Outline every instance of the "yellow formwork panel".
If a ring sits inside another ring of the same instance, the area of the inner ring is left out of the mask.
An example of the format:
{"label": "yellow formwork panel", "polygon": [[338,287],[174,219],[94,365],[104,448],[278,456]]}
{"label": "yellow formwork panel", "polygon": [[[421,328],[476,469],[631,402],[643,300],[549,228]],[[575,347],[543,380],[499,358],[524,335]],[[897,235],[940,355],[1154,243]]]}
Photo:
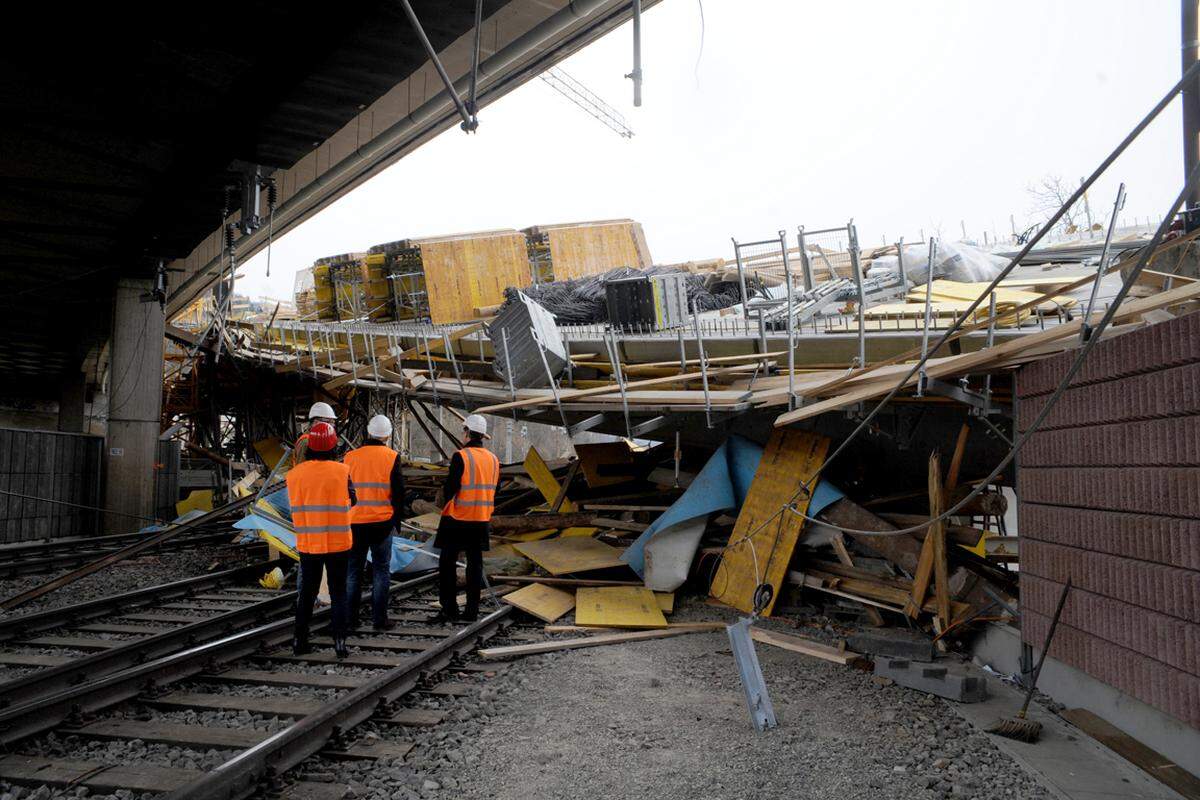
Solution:
{"label": "yellow formwork panel", "polygon": [[[561,490],[561,486],[556,479],[536,448],[530,447],[523,465],[527,473],[548,503],[553,503]],[[571,513],[578,510],[576,504],[564,497],[559,509],[560,513]]]}
{"label": "yellow formwork panel", "polygon": [[504,595],[501,600],[505,603],[520,609],[545,622],[550,623],[554,622],[575,607],[575,596],[570,592],[541,584],[534,583]]}
{"label": "yellow formwork panel", "polygon": [[779,427],[773,433],[765,449],[710,588],[710,596],[718,601],[747,613],[753,613],[753,597],[757,587],[765,582],[774,589],[763,613],[769,616],[776,600],[804,522],[800,515],[784,508],[791,503],[800,514],[807,512],[810,497],[806,492],[798,492],[802,483],[809,481],[823,462],[829,445],[829,439],[807,431]]}
{"label": "yellow formwork panel", "polygon": [[558,576],[572,573],[625,566],[620,559],[621,549],[613,547],[591,538],[581,537],[559,538],[542,541],[514,544],[515,549],[552,575]]}
{"label": "yellow formwork panel", "polygon": [[590,222],[536,227],[530,230],[547,235],[554,280],[561,281],[596,274],[620,267],[646,268],[652,265],[641,224],[631,220],[614,220],[605,222]]}
{"label": "yellow formwork panel", "polygon": [[577,590],[575,620],[577,625],[584,626],[646,629],[667,628],[667,622],[652,591],[644,587],[628,586],[609,587],[582,587]]}

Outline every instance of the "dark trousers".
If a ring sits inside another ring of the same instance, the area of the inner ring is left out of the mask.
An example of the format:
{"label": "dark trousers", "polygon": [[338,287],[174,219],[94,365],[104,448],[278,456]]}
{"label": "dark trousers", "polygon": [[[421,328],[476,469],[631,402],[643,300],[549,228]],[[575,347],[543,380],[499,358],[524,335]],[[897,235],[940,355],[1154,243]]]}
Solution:
{"label": "dark trousers", "polygon": [[443,536],[439,534],[439,597],[443,614],[453,619],[460,616],[456,598],[457,592],[456,565],[458,552],[463,552],[466,557],[466,597],[465,614],[468,618],[477,616],[479,608],[483,574],[483,551],[478,541],[471,537]]}
{"label": "dark trousers", "polygon": [[345,638],[348,627],[346,596],[346,580],[350,550],[324,554],[300,553],[297,601],[295,619],[295,637],[301,641],[307,641],[315,602],[319,592],[323,570],[327,573],[332,612],[330,631],[334,638]]}
{"label": "dark trousers", "polygon": [[371,597],[372,621],[376,628],[387,624],[388,618],[388,592],[389,588],[393,522],[389,519],[379,522],[352,524],[353,544],[350,553],[349,570],[346,582],[348,619],[351,628],[357,627],[361,603],[361,586],[368,550],[371,558],[373,576]]}

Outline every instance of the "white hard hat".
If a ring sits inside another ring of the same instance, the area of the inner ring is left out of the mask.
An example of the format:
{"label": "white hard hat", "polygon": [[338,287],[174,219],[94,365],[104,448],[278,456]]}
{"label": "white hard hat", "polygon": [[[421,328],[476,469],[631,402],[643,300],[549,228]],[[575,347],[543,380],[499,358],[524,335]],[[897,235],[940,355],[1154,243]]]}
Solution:
{"label": "white hard hat", "polygon": [[385,439],[391,436],[393,429],[393,425],[391,421],[387,416],[380,414],[372,417],[369,421],[367,427],[368,436],[374,439]]}
{"label": "white hard hat", "polygon": [[470,414],[464,421],[464,427],[469,431],[480,434],[485,438],[490,438],[487,432],[487,421],[482,415],[476,414]]}
{"label": "white hard hat", "polygon": [[336,415],[332,408],[328,403],[322,402],[316,402],[310,408],[308,418],[311,420],[316,419],[336,420]]}

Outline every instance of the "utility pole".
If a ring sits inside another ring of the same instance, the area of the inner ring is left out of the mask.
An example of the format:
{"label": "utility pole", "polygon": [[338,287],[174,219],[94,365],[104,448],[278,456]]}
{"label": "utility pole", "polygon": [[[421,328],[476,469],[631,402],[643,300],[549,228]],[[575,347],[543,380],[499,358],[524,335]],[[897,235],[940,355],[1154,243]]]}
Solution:
{"label": "utility pole", "polygon": [[[1189,175],[1200,159],[1200,77],[1184,87],[1182,93],[1182,106],[1184,153],[1184,176]],[[1197,60],[1200,43],[1200,0],[1181,0],[1181,37],[1182,69],[1187,71]],[[1186,200],[1185,209],[1200,205],[1200,186]]]}

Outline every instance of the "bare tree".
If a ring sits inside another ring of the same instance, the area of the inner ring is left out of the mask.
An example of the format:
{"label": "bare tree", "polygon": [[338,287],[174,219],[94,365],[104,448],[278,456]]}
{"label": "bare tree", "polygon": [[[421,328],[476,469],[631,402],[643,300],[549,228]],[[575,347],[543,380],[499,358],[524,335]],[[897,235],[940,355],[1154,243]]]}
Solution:
{"label": "bare tree", "polygon": [[[1062,179],[1060,175],[1046,174],[1038,182],[1027,185],[1026,190],[1032,199],[1030,213],[1036,217],[1047,220],[1064,205],[1074,192],[1074,188]],[[1062,235],[1069,235],[1078,232],[1077,219],[1083,211],[1077,205],[1068,208],[1056,227]]]}

